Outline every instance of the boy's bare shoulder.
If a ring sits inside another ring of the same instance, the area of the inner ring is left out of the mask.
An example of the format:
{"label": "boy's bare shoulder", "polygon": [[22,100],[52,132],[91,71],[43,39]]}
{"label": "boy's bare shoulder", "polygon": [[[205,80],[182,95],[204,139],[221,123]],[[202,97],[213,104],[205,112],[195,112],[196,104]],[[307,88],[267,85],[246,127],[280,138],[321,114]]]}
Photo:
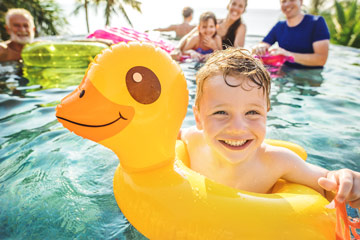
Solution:
{"label": "boy's bare shoulder", "polygon": [[187,128],[181,130],[181,140],[184,141],[188,148],[197,147],[200,145],[202,145],[204,141],[203,131],[198,130],[195,126]]}
{"label": "boy's bare shoulder", "polygon": [[183,141],[187,141],[193,138],[199,137],[201,134],[201,132],[194,126],[190,127],[182,129],[181,130],[181,138]]}
{"label": "boy's bare shoulder", "polygon": [[306,162],[302,159],[293,151],[284,147],[277,146],[273,146],[266,143],[263,143],[261,147],[263,151],[263,154],[261,158],[263,164],[273,171],[273,175],[275,175],[281,178],[285,178],[289,173],[293,173],[293,171],[297,169],[300,170],[306,168]]}
{"label": "boy's bare shoulder", "polygon": [[264,153],[265,159],[266,159],[277,164],[291,164],[299,161],[304,162],[296,153],[289,149],[284,147],[276,146],[271,145],[263,142],[262,146]]}

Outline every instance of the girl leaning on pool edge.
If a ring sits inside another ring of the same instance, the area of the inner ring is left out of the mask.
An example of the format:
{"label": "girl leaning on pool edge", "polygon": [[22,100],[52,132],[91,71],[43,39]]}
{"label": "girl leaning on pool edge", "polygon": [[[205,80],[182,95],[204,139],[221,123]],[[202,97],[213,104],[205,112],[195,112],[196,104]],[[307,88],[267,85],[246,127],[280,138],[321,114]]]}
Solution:
{"label": "girl leaning on pool edge", "polygon": [[278,42],[279,47],[272,48],[269,53],[273,55],[293,56],[295,63],[286,62],[285,65],[295,68],[322,68],[326,63],[328,55],[330,34],[325,21],[323,17],[305,14],[300,10],[304,0],[280,0],[281,10],[286,17],[286,21],[280,21],[274,26],[261,43],[257,44],[253,49],[253,53],[254,53],[260,56],[266,54],[271,46],[276,42]]}
{"label": "girl leaning on pool edge", "polygon": [[[247,4],[247,0],[231,0],[227,6],[228,11],[227,15],[225,19],[218,19],[217,34],[222,38],[222,47],[224,48],[227,46],[244,47],[246,31],[246,25],[242,21],[241,16],[245,11]],[[181,39],[177,48],[170,53],[173,59],[177,60],[181,59],[182,51],[189,37],[190,37],[198,31],[198,28],[194,28],[193,30]]]}

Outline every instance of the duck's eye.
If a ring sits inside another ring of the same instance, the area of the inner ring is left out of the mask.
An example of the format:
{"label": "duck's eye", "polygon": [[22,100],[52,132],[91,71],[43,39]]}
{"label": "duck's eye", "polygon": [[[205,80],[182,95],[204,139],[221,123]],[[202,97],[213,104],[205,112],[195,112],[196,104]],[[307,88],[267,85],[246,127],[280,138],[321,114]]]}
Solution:
{"label": "duck's eye", "polygon": [[138,83],[142,81],[142,79],[143,79],[141,74],[137,72],[135,72],[132,77],[133,77],[133,80]]}
{"label": "duck's eye", "polygon": [[160,82],[154,72],[147,68],[142,66],[137,66],[132,68],[127,72],[126,76],[126,80],[127,88],[131,96],[138,102],[144,104],[150,104],[154,102],[159,98],[161,91],[161,87]]}
{"label": "duck's eye", "polygon": [[84,96],[85,92],[85,90],[82,90],[80,93],[79,97],[82,98]]}

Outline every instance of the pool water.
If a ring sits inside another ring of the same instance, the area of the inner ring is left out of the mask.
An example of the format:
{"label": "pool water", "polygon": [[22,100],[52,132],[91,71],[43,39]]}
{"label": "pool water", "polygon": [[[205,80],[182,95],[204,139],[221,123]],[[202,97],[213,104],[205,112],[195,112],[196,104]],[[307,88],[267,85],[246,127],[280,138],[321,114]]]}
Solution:
{"label": "pool water", "polygon": [[[12,76],[7,79],[0,79],[0,232],[0,239],[146,239],[130,225],[117,206],[113,193],[112,182],[115,169],[119,163],[117,157],[109,150],[95,143],[75,135],[62,127],[55,117],[55,108],[62,98],[71,92],[80,82],[86,69],[56,69],[24,68],[24,74],[30,79],[28,84],[16,84],[17,79]],[[308,161],[329,169],[347,168],[360,171],[360,81],[360,49],[331,45],[329,59],[323,71],[315,70],[293,70],[284,68],[277,72],[272,84],[271,102],[272,106],[268,116],[267,137],[295,142],[303,146],[309,154]],[[187,80],[190,93],[190,102],[183,127],[192,126],[194,122],[191,106],[194,102],[196,63],[191,62],[181,64]],[[246,42],[248,47],[258,42],[261,38],[248,36]],[[356,214],[355,210],[349,208],[349,214]]]}

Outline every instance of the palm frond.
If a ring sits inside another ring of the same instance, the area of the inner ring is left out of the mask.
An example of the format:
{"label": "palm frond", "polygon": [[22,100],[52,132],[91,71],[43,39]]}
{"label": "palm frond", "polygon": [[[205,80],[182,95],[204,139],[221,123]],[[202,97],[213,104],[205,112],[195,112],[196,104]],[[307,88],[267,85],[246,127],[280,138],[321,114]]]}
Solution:
{"label": "palm frond", "polygon": [[341,4],[336,0],[335,3],[336,13],[336,17],[337,21],[341,26],[342,28],[345,24],[346,20],[344,10]]}
{"label": "palm frond", "polygon": [[347,45],[348,46],[352,46],[352,45],[355,41],[358,36],[357,34],[352,34],[350,39]]}
{"label": "palm frond", "polygon": [[120,3],[119,4],[119,9],[124,16],[127,21],[132,28],[133,26],[133,25],[125,10],[123,5]]}
{"label": "palm frond", "polygon": [[357,11],[357,0],[353,0],[350,6],[348,16],[348,20],[355,20],[355,18]]}
{"label": "palm frond", "polygon": [[123,0],[124,4],[126,4],[130,6],[134,9],[141,13],[141,5],[142,3],[138,1],[134,0]]}
{"label": "palm frond", "polygon": [[71,13],[71,14],[78,15],[80,10],[83,8],[83,5],[79,3],[79,4],[76,5],[75,8]]}

